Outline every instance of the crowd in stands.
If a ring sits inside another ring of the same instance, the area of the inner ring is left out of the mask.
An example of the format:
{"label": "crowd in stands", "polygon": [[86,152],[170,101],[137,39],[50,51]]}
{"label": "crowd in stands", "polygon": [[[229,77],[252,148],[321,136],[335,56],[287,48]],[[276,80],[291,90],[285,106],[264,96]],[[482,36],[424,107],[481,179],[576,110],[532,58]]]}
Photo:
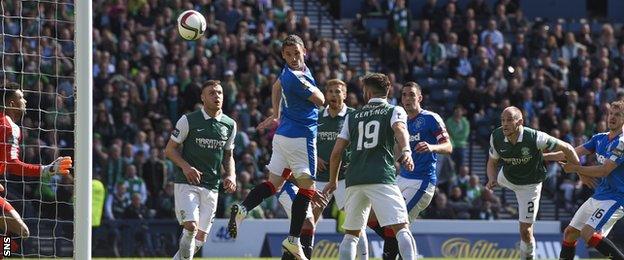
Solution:
{"label": "crowd in stands", "polygon": [[[363,20],[370,16],[387,17],[389,29],[379,36],[369,33],[364,36],[380,53],[383,69],[396,72],[399,81],[413,80],[421,84],[430,99],[441,101],[431,105],[449,113],[455,104],[464,108],[475,141],[488,148],[489,135],[494,127],[500,125],[499,116],[502,109],[510,105],[518,106],[523,112],[525,125],[544,131],[575,146],[583,144],[594,133],[607,131],[605,120],[608,103],[624,97],[622,81],[624,77],[624,26],[607,23],[573,22],[560,19],[526,19],[517,0],[500,0],[491,5],[482,0],[473,0],[461,7],[459,1],[428,0],[417,13],[412,13],[404,0],[365,0],[353,28],[356,33],[365,30]],[[557,164],[549,164],[548,171],[549,178],[545,190],[551,194],[560,194],[557,199],[568,210],[574,210],[589,194],[575,175],[563,173]],[[435,199],[432,209],[445,208],[437,205],[452,204],[454,194],[460,194],[451,184],[448,193]],[[458,124],[447,121],[452,138]],[[581,158],[583,163],[595,164],[595,157]],[[465,142],[454,141],[455,148],[464,147]],[[434,217],[445,214],[446,210],[440,210]],[[462,161],[454,158],[458,164],[461,173]],[[465,195],[462,200],[471,198]]]}

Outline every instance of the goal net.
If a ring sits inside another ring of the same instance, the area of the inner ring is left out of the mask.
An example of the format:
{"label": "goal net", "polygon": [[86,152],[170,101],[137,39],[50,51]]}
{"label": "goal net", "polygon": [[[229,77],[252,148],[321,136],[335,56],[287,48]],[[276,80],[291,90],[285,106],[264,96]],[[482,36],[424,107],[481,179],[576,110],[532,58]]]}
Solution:
{"label": "goal net", "polygon": [[[1,70],[3,85],[11,82],[19,84],[27,103],[26,113],[14,123],[20,126],[21,136],[18,156],[24,162],[34,164],[48,164],[61,155],[74,157],[75,140],[74,142],[75,109],[74,68],[75,45],[74,36],[74,0],[2,0],[1,5]],[[5,170],[0,178],[0,183],[6,188],[2,195],[15,208],[29,228],[30,236],[24,239],[13,237],[12,256],[37,257],[67,257],[73,255],[74,219],[74,188],[73,171],[70,176],[34,177],[25,176],[21,173],[12,173]],[[1,106],[0,110],[4,115],[7,109]]]}

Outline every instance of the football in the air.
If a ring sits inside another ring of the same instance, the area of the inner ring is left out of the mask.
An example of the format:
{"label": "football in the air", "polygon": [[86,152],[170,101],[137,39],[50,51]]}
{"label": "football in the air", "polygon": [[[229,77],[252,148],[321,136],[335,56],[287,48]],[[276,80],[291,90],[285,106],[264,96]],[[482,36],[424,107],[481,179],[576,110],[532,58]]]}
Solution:
{"label": "football in the air", "polygon": [[179,15],[177,20],[178,24],[178,32],[181,37],[186,40],[196,40],[200,38],[204,33],[206,29],[207,25],[206,19],[203,15],[198,12],[194,10],[187,10]]}

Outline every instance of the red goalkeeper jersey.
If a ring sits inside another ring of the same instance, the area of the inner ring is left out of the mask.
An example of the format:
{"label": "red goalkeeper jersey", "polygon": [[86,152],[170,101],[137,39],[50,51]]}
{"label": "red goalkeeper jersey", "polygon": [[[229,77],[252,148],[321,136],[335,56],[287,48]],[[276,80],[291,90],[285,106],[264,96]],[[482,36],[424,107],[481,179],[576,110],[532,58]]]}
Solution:
{"label": "red goalkeeper jersey", "polygon": [[24,176],[40,176],[41,169],[41,165],[30,164],[22,162],[19,158],[19,143],[21,140],[21,131],[18,125],[8,116],[0,112],[0,175],[7,173],[10,174]]}

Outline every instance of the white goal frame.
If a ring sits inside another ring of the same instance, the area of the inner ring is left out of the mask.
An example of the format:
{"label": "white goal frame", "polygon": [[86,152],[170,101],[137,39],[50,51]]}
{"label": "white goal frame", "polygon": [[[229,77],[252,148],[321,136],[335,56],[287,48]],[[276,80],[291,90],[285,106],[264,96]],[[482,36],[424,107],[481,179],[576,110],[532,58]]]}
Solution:
{"label": "white goal frame", "polygon": [[75,165],[74,194],[75,198],[74,211],[74,236],[73,240],[74,252],[74,259],[90,260],[91,256],[92,232],[91,233],[92,217],[92,139],[93,84],[92,69],[93,63],[92,52],[92,0],[75,0],[75,32],[74,36],[76,49],[74,58],[75,64],[76,117],[75,124]]}

